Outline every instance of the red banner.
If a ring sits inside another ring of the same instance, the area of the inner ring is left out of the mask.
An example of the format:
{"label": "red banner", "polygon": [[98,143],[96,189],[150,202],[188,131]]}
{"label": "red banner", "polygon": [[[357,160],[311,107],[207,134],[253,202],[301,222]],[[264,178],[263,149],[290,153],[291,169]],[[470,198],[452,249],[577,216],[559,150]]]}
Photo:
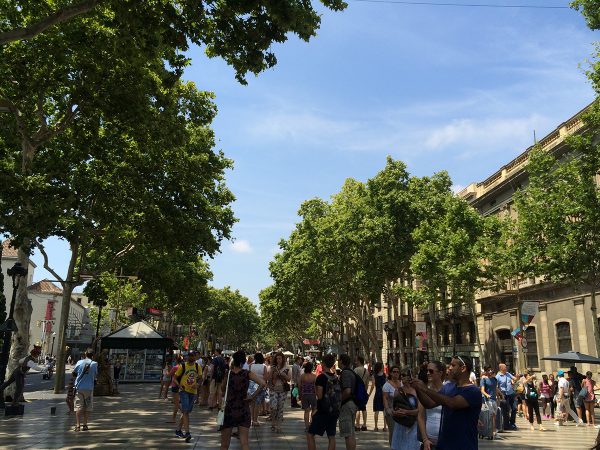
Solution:
{"label": "red banner", "polygon": [[318,345],[320,344],[320,340],[318,339],[304,339],[303,342],[304,345]]}
{"label": "red banner", "polygon": [[183,344],[184,350],[188,350],[189,348],[189,339],[186,335],[183,340]]}

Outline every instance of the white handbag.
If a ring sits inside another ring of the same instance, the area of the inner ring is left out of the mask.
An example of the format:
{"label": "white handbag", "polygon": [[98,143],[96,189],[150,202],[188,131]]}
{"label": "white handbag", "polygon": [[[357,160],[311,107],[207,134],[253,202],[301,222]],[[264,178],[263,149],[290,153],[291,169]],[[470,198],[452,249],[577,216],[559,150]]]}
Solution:
{"label": "white handbag", "polygon": [[217,416],[217,425],[218,427],[222,427],[224,423],[225,411],[227,400],[228,392],[229,378],[231,371],[231,369],[229,369],[227,379],[226,390],[225,395],[222,406],[219,410]]}

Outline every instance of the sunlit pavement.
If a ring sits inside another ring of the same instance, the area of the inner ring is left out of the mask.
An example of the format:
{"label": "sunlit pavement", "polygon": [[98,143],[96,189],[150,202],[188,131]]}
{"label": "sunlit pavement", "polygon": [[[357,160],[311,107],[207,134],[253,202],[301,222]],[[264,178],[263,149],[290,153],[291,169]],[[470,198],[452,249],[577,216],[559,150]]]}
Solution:
{"label": "sunlit pavement", "polygon": [[[0,449],[36,449],[123,448],[167,449],[183,447],[198,449],[219,449],[220,437],[215,425],[216,415],[203,408],[195,408],[191,416],[191,431],[193,438],[189,444],[174,436],[174,425],[167,423],[171,415],[171,402],[157,398],[159,386],[155,384],[133,384],[120,386],[121,395],[112,397],[96,397],[88,432],[73,432],[75,418],[66,414],[67,408],[63,395],[55,395],[47,391],[26,392],[25,397],[31,401],[25,405],[24,417],[0,418]],[[518,418],[519,431],[501,433],[502,439],[497,441],[479,440],[481,449],[503,448],[520,449],[588,449],[592,447],[598,430],[586,427],[576,427],[571,423],[559,429],[551,420],[544,420],[545,432],[529,431],[529,424],[522,418]],[[288,407],[285,411],[281,434],[272,433],[268,422],[263,422],[263,426],[250,429],[250,448],[263,450],[306,449],[302,411]],[[364,431],[357,434],[358,449],[387,449],[387,435],[381,431]],[[326,438],[317,436],[317,448],[326,448]],[[369,411],[367,423],[369,430],[374,430],[373,414]],[[233,438],[230,449],[240,449],[239,441]],[[337,449],[345,448],[343,439],[337,438]],[[55,416],[50,415],[52,406],[57,407]]]}

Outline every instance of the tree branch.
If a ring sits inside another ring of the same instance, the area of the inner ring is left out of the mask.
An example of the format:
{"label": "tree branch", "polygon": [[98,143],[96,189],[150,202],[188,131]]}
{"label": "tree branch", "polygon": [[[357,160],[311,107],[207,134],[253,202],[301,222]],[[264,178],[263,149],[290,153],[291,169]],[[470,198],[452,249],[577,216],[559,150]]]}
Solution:
{"label": "tree branch", "polygon": [[44,247],[44,245],[40,242],[36,242],[36,245],[40,251],[43,257],[44,261],[44,265],[43,267],[54,276],[56,280],[60,282],[64,289],[65,285],[64,286],[65,282],[49,265],[49,259]]}
{"label": "tree branch", "polygon": [[0,46],[14,41],[21,40],[30,39],[43,32],[53,26],[67,21],[75,17],[86,13],[94,9],[101,0],[85,0],[71,6],[61,8],[52,14],[29,26],[24,28],[18,28],[8,31],[0,33]]}
{"label": "tree branch", "polygon": [[23,139],[29,142],[30,138],[27,128],[24,121],[23,121],[20,109],[12,102],[9,100],[4,98],[0,98],[0,109],[7,110],[14,115],[15,119],[17,123],[17,128],[19,133]]}
{"label": "tree branch", "polygon": [[36,134],[34,138],[35,144],[36,147],[43,144],[58,135],[64,132],[64,131],[72,122],[75,119],[80,108],[71,104],[69,106],[69,110],[53,129],[49,129],[45,126],[41,128]]}

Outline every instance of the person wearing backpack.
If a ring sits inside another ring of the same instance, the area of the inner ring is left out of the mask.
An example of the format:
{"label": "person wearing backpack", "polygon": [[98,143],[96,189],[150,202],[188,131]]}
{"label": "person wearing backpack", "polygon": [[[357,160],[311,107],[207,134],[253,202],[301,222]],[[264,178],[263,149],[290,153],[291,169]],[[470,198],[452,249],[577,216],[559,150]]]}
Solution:
{"label": "person wearing backpack", "polygon": [[335,450],[336,445],[335,440],[337,422],[340,413],[342,394],[340,380],[333,370],[335,363],[335,357],[331,354],[327,354],[322,359],[321,364],[323,369],[322,373],[318,376],[315,382],[316,388],[317,408],[307,432],[307,446],[308,450],[316,450],[315,435],[323,436],[326,432],[328,439],[328,450]]}
{"label": "person wearing backpack", "polygon": [[[368,388],[370,383],[372,379],[371,375],[369,371],[365,366],[365,361],[362,356],[358,356],[356,366],[354,370],[358,378],[362,383],[364,387],[365,393],[368,392]],[[355,431],[367,431],[367,425],[366,427],[367,417],[367,404],[369,396],[370,395],[366,394],[366,399],[367,401],[360,405],[357,404],[358,411],[356,416]],[[362,412],[362,427],[360,424],[360,418]]]}
{"label": "person wearing backpack", "polygon": [[74,406],[76,413],[76,426],[73,431],[88,431],[88,425],[89,413],[92,409],[93,397],[94,381],[97,375],[97,362],[91,360],[94,354],[92,349],[86,349],[85,358],[77,362],[73,370],[72,375],[76,377],[74,384],[76,390],[76,394]]}
{"label": "person wearing backpack", "polygon": [[341,370],[340,380],[342,392],[341,405],[339,419],[339,435],[344,438],[347,450],[354,450],[356,447],[356,441],[354,424],[356,415],[358,408],[355,402],[355,394],[357,386],[357,377],[351,366],[351,359],[349,355],[345,354],[341,354],[338,360],[338,364]]}
{"label": "person wearing backpack", "polygon": [[186,362],[180,365],[175,374],[175,383],[179,388],[179,392],[180,408],[182,413],[182,417],[178,427],[175,431],[175,435],[179,438],[184,438],[188,443],[191,439],[189,427],[189,417],[194,405],[198,386],[202,373],[202,369],[196,361],[196,353],[193,351],[189,351]]}

